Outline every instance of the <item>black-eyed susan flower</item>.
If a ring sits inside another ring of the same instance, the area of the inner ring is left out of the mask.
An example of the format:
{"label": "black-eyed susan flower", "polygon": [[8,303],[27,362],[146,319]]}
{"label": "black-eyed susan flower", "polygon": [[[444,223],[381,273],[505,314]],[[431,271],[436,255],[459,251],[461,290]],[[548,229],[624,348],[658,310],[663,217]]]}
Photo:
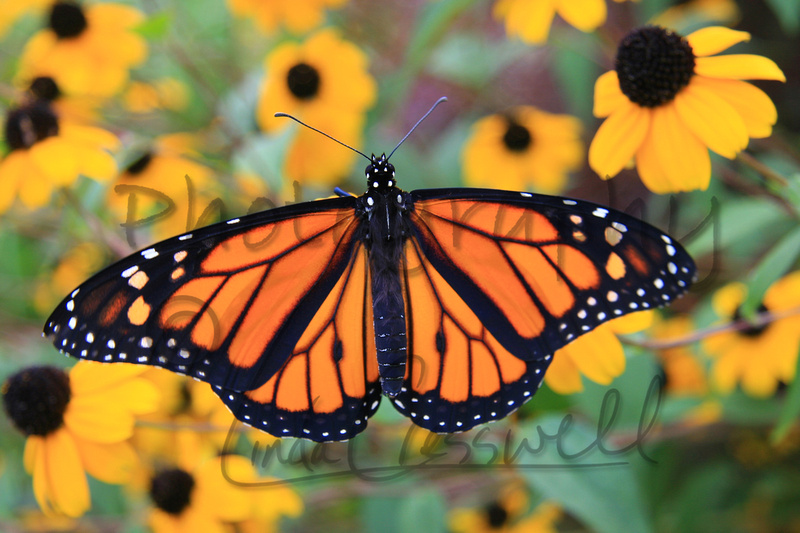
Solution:
{"label": "black-eyed susan flower", "polygon": [[309,31],[321,25],[324,20],[324,9],[338,8],[344,5],[348,0],[273,0],[269,1],[257,0],[228,0],[228,6],[232,13],[240,17],[252,17],[257,27],[265,33],[273,33],[281,26],[286,27],[290,32],[301,34]]}
{"label": "black-eyed susan flower", "polygon": [[709,149],[724,157],[733,158],[748,145],[749,138],[768,137],[777,118],[775,106],[764,92],[743,80],[748,79],[785,80],[784,75],[775,63],[765,57],[745,54],[715,55],[751,37],[748,33],[717,27],[704,28],[684,37],[660,27],[648,26],[634,31],[624,38],[618,50],[614,70],[602,75],[595,84],[594,114],[605,120],[595,135],[589,150],[589,164],[604,180],[613,177],[633,159],[642,181],[652,192],[665,193],[708,188],[711,172]]}
{"label": "black-eyed susan flower", "polygon": [[570,394],[584,390],[581,375],[599,384],[607,385],[624,372],[626,365],[624,350],[617,336],[634,333],[649,327],[653,319],[653,311],[642,311],[614,319],[599,326],[555,352],[552,362],[545,376],[545,382],[554,391],[561,394]]}
{"label": "black-eyed susan flower", "polygon": [[[366,111],[375,101],[377,92],[376,83],[367,70],[367,56],[355,45],[341,39],[331,30],[322,30],[302,43],[286,43],[275,48],[266,59],[266,78],[258,101],[257,120],[259,126],[264,132],[273,133],[296,124],[284,118],[273,117],[276,112],[289,113],[345,143],[355,147],[361,145]],[[302,182],[332,183],[347,173],[356,155],[307,128],[299,128],[289,148],[285,162],[285,175],[289,180]]]}
{"label": "black-eyed susan flower", "polygon": [[569,172],[580,168],[583,158],[583,147],[580,137],[582,127],[578,119],[568,115],[551,114],[529,106],[522,106],[513,109],[507,113],[488,116],[480,120],[475,124],[462,152],[462,163],[465,182],[470,186],[524,190],[532,188],[538,192],[557,194],[565,188]]}
{"label": "black-eyed susan flower", "polygon": [[[800,314],[795,314],[764,325],[753,326],[742,330],[720,333],[706,338],[702,343],[703,350],[713,359],[711,375],[712,384],[722,393],[729,393],[739,384],[744,392],[755,397],[766,397],[775,393],[780,383],[788,384],[794,380],[800,341]],[[800,272],[794,272],[774,282],[765,293],[760,310],[777,313],[800,307]],[[740,318],[740,307],[747,294],[747,287],[741,283],[732,283],[718,290],[713,296],[712,305],[717,315],[729,321]]]}
{"label": "black-eyed susan flower", "polygon": [[483,507],[463,508],[456,508],[450,514],[448,522],[449,530],[455,533],[479,533],[500,532],[513,533],[517,532],[544,533],[557,533],[556,522],[560,519],[562,514],[560,508],[551,502],[543,502],[527,514],[529,499],[523,484],[514,482],[500,489],[498,499],[486,503]]}
{"label": "black-eyed susan flower", "polygon": [[150,488],[150,495],[154,505],[149,521],[154,533],[181,533],[195,531],[211,533],[224,533],[231,524],[238,531],[240,526],[255,520],[261,523],[261,531],[274,531],[281,516],[297,516],[303,511],[303,504],[299,497],[289,486],[278,483],[256,490],[249,490],[234,483],[278,482],[270,478],[258,478],[250,462],[242,456],[225,455],[208,461],[191,471],[175,468],[161,471],[153,477]]}
{"label": "black-eyed susan flower", "polygon": [[[196,227],[206,209],[215,197],[212,169],[196,161],[198,155],[195,150],[196,138],[187,134],[173,134],[158,138],[153,143],[151,149],[143,152],[130,163],[114,181],[108,192],[108,205],[115,218],[130,228],[147,227],[154,238],[161,239],[185,232]],[[219,216],[218,212],[212,212],[209,216]]]}
{"label": "black-eyed susan flower", "polygon": [[27,438],[24,455],[25,469],[33,475],[33,489],[37,502],[46,513],[53,512],[75,517],[84,514],[90,507],[90,496],[86,473],[104,482],[117,484],[126,482],[136,463],[136,453],[127,441],[132,433],[136,415],[152,411],[156,405],[158,392],[151,384],[138,376],[146,369],[133,365],[106,365],[79,361],[68,373],[58,368],[45,366],[27,368],[9,377],[2,387],[3,403],[10,420]]}
{"label": "black-eyed susan flower", "polygon": [[119,141],[112,133],[99,128],[80,124],[58,117],[51,106],[46,101],[38,100],[7,112],[5,124],[5,142],[10,151],[0,163],[0,213],[6,211],[17,197],[27,208],[37,208],[47,204],[55,188],[70,186],[81,174],[97,180],[109,180],[116,172],[116,163],[109,151],[118,149]]}
{"label": "black-eyed susan flower", "polygon": [[49,16],[49,26],[34,35],[26,45],[20,60],[18,78],[25,81],[41,76],[48,76],[54,79],[63,90],[71,94],[100,96],[105,97],[115,94],[121,90],[128,79],[129,69],[143,62],[147,55],[146,40],[133,30],[144,20],[144,15],[133,7],[111,3],[99,3],[84,7],[73,1],[58,1],[52,5]]}
{"label": "black-eyed susan flower", "polygon": [[[546,41],[556,13],[571,25],[584,32],[591,32],[606,22],[607,8],[605,0],[499,0],[494,4],[493,12],[495,17],[504,20],[507,35],[519,37],[523,42],[534,44],[540,44]],[[614,0],[620,2],[626,0]]]}

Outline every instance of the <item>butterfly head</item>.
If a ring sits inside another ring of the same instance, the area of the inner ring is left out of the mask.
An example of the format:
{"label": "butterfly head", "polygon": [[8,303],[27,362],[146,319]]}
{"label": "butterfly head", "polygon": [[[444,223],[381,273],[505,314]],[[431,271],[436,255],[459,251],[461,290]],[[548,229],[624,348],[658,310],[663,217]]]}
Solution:
{"label": "butterfly head", "polygon": [[386,192],[396,186],[395,177],[395,170],[393,165],[389,163],[387,157],[384,153],[379,157],[373,154],[370,159],[370,163],[366,168],[365,172],[367,179],[367,184],[368,188],[380,192]]}

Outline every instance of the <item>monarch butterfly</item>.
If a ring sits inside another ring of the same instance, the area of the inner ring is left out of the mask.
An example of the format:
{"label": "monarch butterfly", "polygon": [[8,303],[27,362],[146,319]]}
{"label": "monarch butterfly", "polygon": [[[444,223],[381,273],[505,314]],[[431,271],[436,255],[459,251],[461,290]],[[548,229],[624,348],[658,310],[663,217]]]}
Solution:
{"label": "monarch butterfly", "polygon": [[275,208],[186,233],[146,248],[99,272],[65,298],[49,318],[43,331],[61,351],[81,359],[154,365],[206,381],[241,421],[274,435],[328,441],[349,439],[363,430],[385,394],[401,413],[426,429],[438,432],[462,431],[504,417],[534,396],[556,350],[605,321],[634,311],[666,305],[686,291],[695,274],[694,262],[674,239],[634,217],[590,202],[527,193],[458,188],[406,191],[397,188],[391,154],[368,157],[366,193],[357,197],[338,191],[339,197]]}

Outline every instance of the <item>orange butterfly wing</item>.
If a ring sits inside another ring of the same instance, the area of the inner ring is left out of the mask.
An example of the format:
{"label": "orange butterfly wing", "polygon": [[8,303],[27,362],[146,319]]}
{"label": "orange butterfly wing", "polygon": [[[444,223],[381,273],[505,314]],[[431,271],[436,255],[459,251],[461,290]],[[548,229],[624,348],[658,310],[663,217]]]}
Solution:
{"label": "orange butterfly wing", "polygon": [[465,431],[478,424],[500,419],[519,407],[537,391],[552,357],[531,361],[524,361],[513,355],[492,335],[461,297],[445,280],[422,253],[419,244],[411,238],[406,244],[403,268],[403,284],[407,318],[408,358],[405,382],[400,394],[391,399],[396,408],[418,425],[432,431],[441,432]]}
{"label": "orange butterfly wing", "polygon": [[403,390],[391,402],[420,426],[439,432],[465,431],[483,422],[500,419],[519,407],[537,392],[555,351],[605,321],[638,310],[663,306],[686,291],[696,271],[690,256],[669,237],[642,221],[591,203],[547,196],[489,190],[450,189],[413,191],[414,209],[409,218],[413,234],[406,243],[403,268],[403,286],[407,317],[408,363]]}
{"label": "orange butterfly wing", "polygon": [[284,367],[320,307],[346,271],[352,271],[359,223],[354,214],[354,198],[337,198],[279,208],[207,227],[163,242],[124,259],[94,276],[68,296],[48,319],[44,331],[61,351],[82,359],[106,362],[126,362],[159,366],[198,378],[226,390],[247,391],[259,388]]}
{"label": "orange butterfly wing", "polygon": [[348,439],[365,429],[368,418],[377,410],[381,396],[375,347],[370,286],[366,250],[359,246],[347,268],[310,323],[284,365],[262,387],[246,392],[237,392],[215,387],[217,393],[238,418],[255,427],[277,436],[305,437],[318,442]]}
{"label": "orange butterfly wing", "polygon": [[659,230],[635,218],[592,203],[556,197],[491,190],[448,189],[413,192],[415,209],[411,216],[414,235],[424,256],[506,349],[523,360],[540,360],[603,322],[634,311],[664,306],[687,291],[695,273],[693,261],[679,245]]}

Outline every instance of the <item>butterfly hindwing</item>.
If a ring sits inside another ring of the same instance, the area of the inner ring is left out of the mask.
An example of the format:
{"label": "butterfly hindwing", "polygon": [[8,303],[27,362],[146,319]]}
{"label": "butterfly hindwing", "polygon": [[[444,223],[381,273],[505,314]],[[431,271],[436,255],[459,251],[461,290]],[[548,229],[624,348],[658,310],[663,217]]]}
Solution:
{"label": "butterfly hindwing", "polygon": [[525,193],[472,189],[414,190],[414,211],[409,219],[422,254],[465,302],[500,343],[513,354],[524,360],[541,360],[574,339],[608,320],[632,312],[666,305],[686,291],[694,276],[695,268],[691,258],[675,241],[652,226],[623,213],[583,201]]}
{"label": "butterfly hindwing", "polygon": [[408,359],[405,382],[400,394],[391,400],[396,408],[418,425],[434,432],[454,432],[467,430],[478,424],[500,419],[517,409],[538,390],[551,359],[524,361],[508,352],[488,330],[461,297],[445,280],[422,252],[419,244],[412,238],[407,241],[402,272],[407,321]]}
{"label": "butterfly hindwing", "polygon": [[274,209],[203,228],[163,242],[136,253],[97,274],[65,298],[45,324],[45,332],[61,351],[82,359],[106,362],[126,362],[159,366],[194,377],[226,389],[245,391],[261,386],[282,367],[319,308],[351,262],[357,242],[353,198],[337,198]]}
{"label": "butterfly hindwing", "polygon": [[215,387],[217,393],[238,418],[255,427],[277,436],[303,437],[316,441],[325,441],[349,439],[365,429],[368,419],[377,410],[381,395],[376,356],[368,263],[366,251],[360,246],[337,283],[317,312],[284,365],[262,387],[246,392],[237,392]]}

